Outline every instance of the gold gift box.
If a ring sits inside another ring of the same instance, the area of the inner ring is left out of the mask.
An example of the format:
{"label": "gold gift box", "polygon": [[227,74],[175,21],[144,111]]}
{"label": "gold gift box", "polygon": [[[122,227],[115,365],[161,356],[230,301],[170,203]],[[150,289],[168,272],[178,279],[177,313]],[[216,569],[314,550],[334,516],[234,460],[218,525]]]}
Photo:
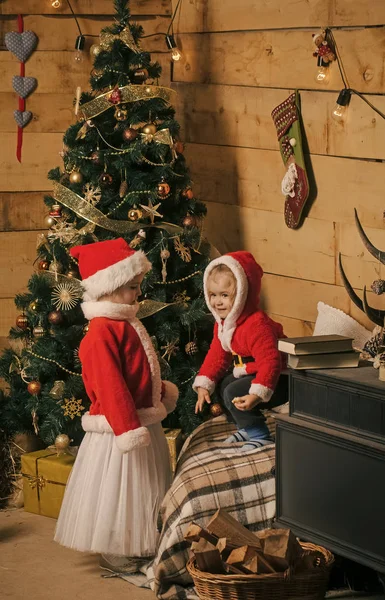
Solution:
{"label": "gold gift box", "polygon": [[169,449],[170,457],[170,461],[172,473],[175,473],[178,456],[184,442],[184,437],[182,433],[181,429],[177,429],[165,428],[164,431],[167,441]]}
{"label": "gold gift box", "polygon": [[45,449],[38,451],[25,454],[21,456],[21,468],[23,480],[24,502],[24,510],[30,512],[53,518],[58,518],[64,494],[66,484],[72,468],[75,458],[70,454],[64,454],[57,456],[56,452]]}

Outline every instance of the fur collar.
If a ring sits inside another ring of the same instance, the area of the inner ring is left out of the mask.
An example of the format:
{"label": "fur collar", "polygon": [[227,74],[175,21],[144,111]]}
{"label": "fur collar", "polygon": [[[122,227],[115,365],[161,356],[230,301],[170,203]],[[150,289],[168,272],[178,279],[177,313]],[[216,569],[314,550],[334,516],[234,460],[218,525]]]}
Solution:
{"label": "fur collar", "polygon": [[85,317],[89,320],[96,317],[105,317],[116,320],[126,320],[130,321],[136,318],[137,313],[139,309],[139,303],[132,305],[115,303],[110,301],[88,301],[82,303],[81,306]]}

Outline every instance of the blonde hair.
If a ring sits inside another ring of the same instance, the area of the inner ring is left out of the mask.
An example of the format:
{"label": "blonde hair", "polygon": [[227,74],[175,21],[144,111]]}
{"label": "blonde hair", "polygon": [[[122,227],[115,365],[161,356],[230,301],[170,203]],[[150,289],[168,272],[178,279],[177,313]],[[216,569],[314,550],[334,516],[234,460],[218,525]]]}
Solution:
{"label": "blonde hair", "polygon": [[224,264],[217,264],[211,271],[208,276],[207,285],[209,284],[210,279],[216,280],[215,279],[217,275],[224,275],[228,276],[231,281],[231,294],[233,298],[236,293],[237,283],[234,274],[230,268]]}

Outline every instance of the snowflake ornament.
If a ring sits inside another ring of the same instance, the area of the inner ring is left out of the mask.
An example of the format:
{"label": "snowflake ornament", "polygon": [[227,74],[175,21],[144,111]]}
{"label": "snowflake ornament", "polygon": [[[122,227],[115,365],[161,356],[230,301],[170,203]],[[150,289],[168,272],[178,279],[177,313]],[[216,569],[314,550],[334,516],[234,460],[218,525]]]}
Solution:
{"label": "snowflake ornament", "polygon": [[101,199],[102,191],[101,193],[101,188],[98,186],[95,187],[94,185],[90,183],[86,183],[83,188],[84,199],[90,204],[93,206],[97,205]]}
{"label": "snowflake ornament", "polygon": [[52,295],[52,301],[56,308],[60,310],[70,310],[76,306],[81,297],[79,289],[71,282],[64,282],[66,283],[61,283],[55,286]]}
{"label": "snowflake ornament", "polygon": [[64,405],[61,405],[61,408],[63,408],[64,416],[67,416],[73,419],[77,416],[81,417],[81,412],[85,410],[85,408],[82,404],[82,399],[76,399],[73,395],[69,400],[68,398],[64,399]]}
{"label": "snowflake ornament", "polygon": [[184,262],[190,262],[192,257],[191,258],[191,253],[190,248],[185,245],[180,239],[181,238],[177,237],[174,240],[174,247],[177,253]]}

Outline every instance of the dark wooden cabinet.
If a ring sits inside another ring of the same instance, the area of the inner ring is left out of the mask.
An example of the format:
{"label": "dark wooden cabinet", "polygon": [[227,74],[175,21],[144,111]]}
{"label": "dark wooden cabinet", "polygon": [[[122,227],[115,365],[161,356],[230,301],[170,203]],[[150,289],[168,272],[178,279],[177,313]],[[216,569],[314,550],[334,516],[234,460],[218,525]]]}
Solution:
{"label": "dark wooden cabinet", "polygon": [[277,420],[276,439],[276,476],[277,524],[290,528],[303,539],[321,544],[340,555],[349,558],[385,573],[385,383],[378,380],[378,372],[370,365],[353,369],[334,369],[307,371],[291,371],[290,376],[290,411],[288,416],[279,416]]}

